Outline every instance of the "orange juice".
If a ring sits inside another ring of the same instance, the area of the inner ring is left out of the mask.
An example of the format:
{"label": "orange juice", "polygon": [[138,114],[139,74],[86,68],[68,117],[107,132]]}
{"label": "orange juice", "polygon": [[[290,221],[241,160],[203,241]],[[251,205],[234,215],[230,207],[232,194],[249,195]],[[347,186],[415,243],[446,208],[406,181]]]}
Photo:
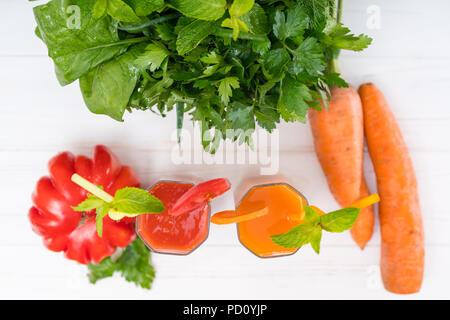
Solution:
{"label": "orange juice", "polygon": [[243,197],[237,205],[236,211],[238,215],[257,210],[267,205],[269,213],[256,219],[238,223],[238,235],[241,243],[252,252],[260,257],[272,257],[292,254],[298,250],[298,248],[284,248],[272,242],[271,236],[284,233],[288,231],[299,224],[304,222],[304,214],[303,205],[307,204],[305,199],[295,188],[284,182],[253,186]]}

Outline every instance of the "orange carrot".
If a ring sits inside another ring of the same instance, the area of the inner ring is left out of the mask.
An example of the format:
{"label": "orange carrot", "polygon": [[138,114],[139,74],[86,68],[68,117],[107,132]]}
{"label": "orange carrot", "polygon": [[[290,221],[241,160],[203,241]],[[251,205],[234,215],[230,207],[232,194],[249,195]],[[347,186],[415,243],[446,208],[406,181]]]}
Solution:
{"label": "orange carrot", "polygon": [[424,268],[424,238],[421,214],[419,203],[416,178],[411,160],[400,130],[394,116],[381,92],[372,84],[363,84],[359,90],[363,106],[366,139],[377,178],[378,190],[381,200],[379,206],[379,211],[382,243],[381,250],[381,273],[385,288],[392,293],[406,294],[418,292],[421,286]]}
{"label": "orange carrot", "polygon": [[[326,177],[331,192],[341,207],[346,207],[357,200],[369,195],[363,173],[363,146],[364,136],[362,107],[358,92],[352,87],[347,88],[332,88],[331,93],[331,98],[328,111],[322,106],[322,111],[309,110],[309,120],[313,134],[316,153]],[[371,206],[362,210],[359,217],[351,231],[352,237],[362,250],[372,236],[374,221],[374,210]]]}

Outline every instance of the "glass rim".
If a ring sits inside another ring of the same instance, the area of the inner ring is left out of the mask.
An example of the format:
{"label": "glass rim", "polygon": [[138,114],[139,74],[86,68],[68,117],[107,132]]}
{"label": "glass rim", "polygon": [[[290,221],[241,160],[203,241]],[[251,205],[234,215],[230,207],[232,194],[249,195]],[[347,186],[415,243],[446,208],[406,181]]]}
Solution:
{"label": "glass rim", "polygon": [[[208,213],[207,230],[205,238],[197,245],[190,251],[186,253],[166,252],[153,249],[143,238],[140,234],[138,230],[138,224],[140,215],[136,216],[135,231],[137,235],[150,251],[155,253],[162,254],[170,255],[185,256],[190,254],[197,250],[201,246],[203,245],[205,241],[209,238],[210,233],[211,215],[211,205],[210,201],[207,201],[208,205]],[[170,183],[185,184],[194,186],[196,183],[183,181],[163,179],[154,183],[145,189],[148,192],[155,186],[159,183],[163,182]]]}
{"label": "glass rim", "polygon": [[[285,185],[294,191],[304,199],[307,205],[309,205],[307,198],[303,194],[290,184],[286,182],[275,182],[273,183],[268,183],[256,184],[247,190],[244,194],[235,205],[235,211],[239,207],[243,200],[252,190],[263,187],[267,187],[281,185]],[[290,253],[278,255],[268,256],[261,256],[255,253],[243,243],[240,236],[239,227],[239,223],[236,223],[236,229],[238,240],[242,246],[258,258],[263,259],[281,258],[293,255],[298,252],[301,247],[299,247],[294,251]]]}

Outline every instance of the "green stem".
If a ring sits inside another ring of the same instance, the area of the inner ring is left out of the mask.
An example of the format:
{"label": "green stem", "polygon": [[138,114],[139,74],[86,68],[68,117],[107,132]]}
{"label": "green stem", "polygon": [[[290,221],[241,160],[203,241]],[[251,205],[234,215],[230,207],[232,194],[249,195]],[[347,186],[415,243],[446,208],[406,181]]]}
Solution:
{"label": "green stem", "polygon": [[183,121],[185,109],[184,106],[184,102],[176,102],[176,106],[177,122],[177,139],[179,144],[181,141],[181,130],[183,126]]}
{"label": "green stem", "polygon": [[336,18],[338,23],[342,21],[343,4],[344,0],[337,0],[337,16]]}
{"label": "green stem", "polygon": [[146,37],[141,37],[137,38],[132,38],[119,41],[111,43],[101,45],[89,48],[88,50],[94,50],[109,47],[119,46],[127,44],[130,45],[147,41],[151,39],[152,38]]}
{"label": "green stem", "polygon": [[[239,37],[239,39],[247,40],[258,41],[262,42],[265,41],[265,37],[251,34],[249,33],[244,32],[240,32]],[[220,28],[213,34],[219,37],[226,38],[233,38],[233,31],[229,29],[221,28]]]}
{"label": "green stem", "polygon": [[[340,73],[339,62],[339,60],[340,50],[336,50],[336,51],[329,64],[328,69],[330,73]],[[336,20],[339,24],[342,20],[343,6],[344,0],[337,0],[337,7]]]}
{"label": "green stem", "polygon": [[124,26],[120,25],[119,24],[118,29],[129,32],[131,31],[133,32],[140,31],[150,26],[154,25],[180,17],[182,15],[179,13],[174,13],[163,16],[162,16],[148,21],[140,25],[134,26]]}

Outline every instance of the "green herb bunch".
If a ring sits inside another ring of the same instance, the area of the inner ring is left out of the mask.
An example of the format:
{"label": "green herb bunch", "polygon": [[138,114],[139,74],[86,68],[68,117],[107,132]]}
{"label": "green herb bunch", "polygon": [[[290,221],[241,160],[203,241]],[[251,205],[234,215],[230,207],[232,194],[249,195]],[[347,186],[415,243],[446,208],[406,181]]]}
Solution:
{"label": "green herb bunch", "polygon": [[64,86],[78,79],[86,106],[94,113],[107,115],[122,122],[125,110],[150,110],[163,116],[175,108],[177,112],[177,128],[181,128],[183,118],[186,113],[195,121],[200,122],[204,139],[203,147],[213,153],[223,138],[250,143],[248,132],[252,132],[257,125],[271,132],[281,120],[305,122],[307,109],[320,107],[320,101],[328,101],[330,87],[347,85],[332,66],[340,49],[359,51],[371,44],[371,39],[364,35],[355,36],[335,18],[335,0],[54,0],[34,8],[37,25],[36,33],[45,43],[54,62],[58,80]]}

